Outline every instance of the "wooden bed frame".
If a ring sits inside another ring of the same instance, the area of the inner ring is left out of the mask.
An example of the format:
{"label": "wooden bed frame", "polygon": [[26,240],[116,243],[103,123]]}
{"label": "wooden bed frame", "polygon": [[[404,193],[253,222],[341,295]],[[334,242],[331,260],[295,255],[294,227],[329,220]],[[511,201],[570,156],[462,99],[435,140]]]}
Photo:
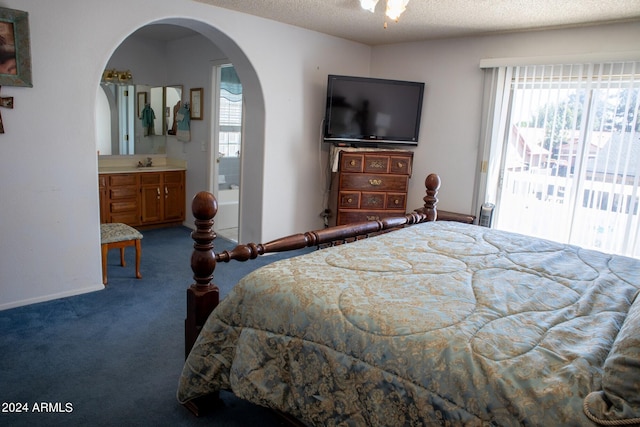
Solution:
{"label": "wooden bed frame", "polygon": [[[282,252],[315,246],[320,247],[350,242],[406,226],[436,220],[437,216],[436,205],[438,201],[437,196],[441,181],[437,174],[430,174],[425,180],[426,194],[423,199],[425,206],[403,216],[337,226],[283,237],[264,244],[240,244],[229,251],[215,253],[213,242],[217,235],[213,232],[214,219],[219,207],[215,198],[210,192],[200,192],[193,198],[192,207],[196,229],[190,234],[195,243],[191,259],[191,267],[195,282],[187,290],[187,313],[185,321],[185,357],[187,357],[197,338],[199,333],[210,314],[219,302],[219,288],[212,283],[214,271],[218,262],[228,262],[232,260],[246,261],[268,253]],[[185,406],[198,416],[211,409],[218,401],[217,394],[189,402]]]}

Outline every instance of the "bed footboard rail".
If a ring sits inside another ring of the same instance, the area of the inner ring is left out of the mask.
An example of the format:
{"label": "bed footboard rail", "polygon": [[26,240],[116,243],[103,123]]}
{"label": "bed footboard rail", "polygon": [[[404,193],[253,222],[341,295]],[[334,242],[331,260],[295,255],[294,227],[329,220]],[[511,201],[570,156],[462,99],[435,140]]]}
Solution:
{"label": "bed footboard rail", "polygon": [[403,216],[393,217],[325,228],[318,230],[305,232],[284,237],[262,244],[251,243],[238,245],[231,250],[216,253],[215,257],[217,262],[228,262],[232,260],[246,261],[268,253],[282,252],[301,249],[309,247],[339,244],[363,238],[383,232],[402,227],[427,221],[434,221],[437,216],[436,206],[437,202],[437,192],[440,186],[440,177],[436,174],[431,174],[425,179],[426,195],[424,199],[424,207]]}
{"label": "bed footboard rail", "polygon": [[185,357],[187,356],[208,316],[219,303],[219,288],[211,283],[217,262],[246,261],[268,253],[282,252],[310,247],[345,243],[398,228],[423,222],[437,220],[437,193],[440,187],[440,177],[436,174],[430,174],[425,180],[426,195],[423,199],[425,206],[405,215],[333,227],[291,235],[262,244],[251,243],[238,245],[230,250],[215,254],[213,242],[216,236],[213,230],[214,218],[218,208],[217,200],[210,192],[200,192],[193,198],[192,207],[196,228],[190,235],[195,242],[191,260],[194,282],[187,290],[187,316],[185,320]]}

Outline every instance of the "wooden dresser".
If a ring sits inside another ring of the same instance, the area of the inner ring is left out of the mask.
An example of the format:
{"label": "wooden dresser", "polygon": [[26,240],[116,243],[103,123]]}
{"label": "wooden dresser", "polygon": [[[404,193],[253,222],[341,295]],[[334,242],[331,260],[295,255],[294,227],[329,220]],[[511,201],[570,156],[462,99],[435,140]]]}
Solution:
{"label": "wooden dresser", "polygon": [[411,175],[413,152],[407,151],[391,151],[373,150],[371,151],[343,151],[339,152],[338,170],[332,174],[330,205],[331,214],[329,224],[334,225],[339,225],[368,220],[375,220],[406,213],[407,192],[409,179]]}

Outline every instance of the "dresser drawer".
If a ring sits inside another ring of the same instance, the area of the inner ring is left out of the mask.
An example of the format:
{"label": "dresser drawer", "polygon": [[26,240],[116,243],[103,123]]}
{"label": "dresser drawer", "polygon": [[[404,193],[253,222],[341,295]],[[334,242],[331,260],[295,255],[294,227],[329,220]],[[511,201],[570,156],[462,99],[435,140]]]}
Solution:
{"label": "dresser drawer", "polygon": [[369,192],[362,192],[360,209],[385,209],[386,193],[382,192],[383,193],[375,192],[377,193]]}
{"label": "dresser drawer", "polygon": [[358,208],[360,205],[360,192],[340,192],[338,204],[339,208]]}
{"label": "dresser drawer", "polygon": [[386,200],[385,209],[398,209],[404,212],[406,208],[406,193],[386,193]]}
{"label": "dresser drawer", "polygon": [[140,184],[143,186],[160,186],[161,178],[162,174],[158,173],[150,173],[146,172],[148,173],[142,173],[140,179]]}
{"label": "dresser drawer", "polygon": [[363,170],[364,173],[383,174],[389,173],[389,156],[383,155],[366,155],[364,159],[364,163]]}
{"label": "dresser drawer", "polygon": [[140,223],[139,216],[137,212],[126,212],[122,213],[115,213],[110,215],[110,222],[127,224],[132,226],[136,226]]}
{"label": "dresser drawer", "polygon": [[111,202],[110,207],[110,211],[112,214],[114,213],[133,212],[137,212],[138,205],[136,200],[128,200],[130,201],[115,202]]}
{"label": "dresser drawer", "polygon": [[114,186],[118,186],[137,185],[137,175],[133,174],[114,174],[109,176],[109,185],[113,187]]}
{"label": "dresser drawer", "polygon": [[402,215],[405,213],[402,210],[398,211],[387,210],[375,211],[353,210],[346,211],[339,211],[337,225],[342,225],[357,222],[361,222],[375,220],[379,220],[390,217]]}
{"label": "dresser drawer", "polygon": [[361,173],[363,170],[364,156],[360,154],[353,154],[341,153],[340,169],[342,172]]}
{"label": "dresser drawer", "polygon": [[123,186],[121,187],[111,187],[109,190],[110,199],[112,200],[136,198],[138,191],[138,186]]}
{"label": "dresser drawer", "polygon": [[341,179],[340,188],[343,190],[358,190],[387,191],[406,192],[408,188],[408,176],[400,175],[360,174],[356,174],[346,173],[341,175]]}
{"label": "dresser drawer", "polygon": [[394,174],[402,174],[410,176],[412,172],[411,168],[412,164],[412,156],[390,156],[389,167],[389,173]]}
{"label": "dresser drawer", "polygon": [[165,172],[164,175],[164,183],[167,184],[167,183],[182,184],[184,180],[184,173],[182,172]]}
{"label": "dresser drawer", "polygon": [[341,192],[340,194],[338,208],[341,209],[359,209],[372,210],[383,209],[404,210],[406,206],[406,194],[402,193],[370,192]]}

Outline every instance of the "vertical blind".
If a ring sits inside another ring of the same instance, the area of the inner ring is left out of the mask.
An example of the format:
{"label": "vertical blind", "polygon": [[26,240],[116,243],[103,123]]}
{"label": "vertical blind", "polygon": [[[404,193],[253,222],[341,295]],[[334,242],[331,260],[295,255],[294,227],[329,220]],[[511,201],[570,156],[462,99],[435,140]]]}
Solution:
{"label": "vertical blind", "polygon": [[640,223],[638,219],[640,194],[640,62],[613,62],[596,64],[540,65],[501,67],[489,71],[490,99],[485,131],[486,167],[481,176],[484,185],[479,198],[496,204],[493,225],[497,228],[634,257],[640,257]]}

